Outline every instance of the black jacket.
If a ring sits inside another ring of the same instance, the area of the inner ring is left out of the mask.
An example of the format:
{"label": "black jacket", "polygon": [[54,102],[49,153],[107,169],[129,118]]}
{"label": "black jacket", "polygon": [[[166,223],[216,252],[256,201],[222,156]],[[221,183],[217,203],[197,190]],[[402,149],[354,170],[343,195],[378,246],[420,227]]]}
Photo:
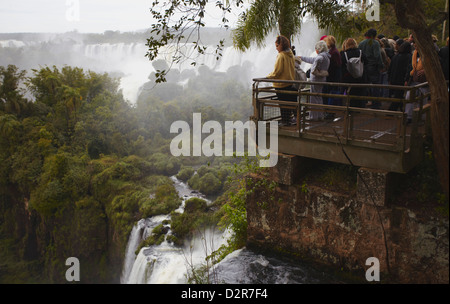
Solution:
{"label": "black jacket", "polygon": [[440,58],[441,64],[444,74],[446,80],[449,80],[449,48],[450,47],[446,46],[442,48],[441,48],[439,52],[439,56]]}
{"label": "black jacket", "polygon": [[392,59],[395,54],[394,50],[391,48],[386,48],[384,49],[388,57],[392,60]]}
{"label": "black jacket", "polygon": [[408,52],[406,53],[399,53],[395,55],[392,59],[388,72],[388,80],[390,84],[395,85],[404,85],[405,81],[409,80],[409,72],[411,71],[412,59],[412,54]]}

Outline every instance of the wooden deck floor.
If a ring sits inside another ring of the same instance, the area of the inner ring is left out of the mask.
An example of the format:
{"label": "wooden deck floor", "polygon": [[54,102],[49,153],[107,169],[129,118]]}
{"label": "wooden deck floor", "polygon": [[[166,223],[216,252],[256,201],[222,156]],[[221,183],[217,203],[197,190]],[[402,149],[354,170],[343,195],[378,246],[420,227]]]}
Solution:
{"label": "wooden deck floor", "polygon": [[[402,136],[401,131],[402,127],[397,119],[377,118],[361,115],[359,115],[353,119],[353,127],[348,139],[370,142],[374,143],[374,142],[386,144],[394,144],[399,140],[399,136]],[[296,133],[300,130],[304,133],[326,136],[335,136],[336,132],[340,136],[345,136],[345,121],[343,117],[336,116],[333,120],[310,121],[306,120],[304,123],[300,122],[300,126],[295,125],[285,126],[280,126],[280,130],[285,130]],[[412,129],[411,124],[407,124],[404,136],[406,141],[409,142]]]}

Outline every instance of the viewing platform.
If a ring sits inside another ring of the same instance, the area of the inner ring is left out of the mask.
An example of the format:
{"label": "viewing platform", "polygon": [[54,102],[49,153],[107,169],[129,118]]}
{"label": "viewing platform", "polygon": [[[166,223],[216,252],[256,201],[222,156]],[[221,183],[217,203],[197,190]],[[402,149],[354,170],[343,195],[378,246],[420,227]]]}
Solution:
{"label": "viewing platform", "polygon": [[[281,121],[280,109],[287,109],[292,111],[294,124],[289,126],[279,126],[278,133],[278,150],[279,154],[285,154],[323,160],[398,173],[407,173],[422,161],[424,139],[431,134],[430,113],[430,106],[427,102],[431,93],[422,93],[429,83],[425,83],[415,86],[401,86],[343,83],[326,83],[276,80],[254,78],[252,99],[254,111],[252,118],[255,122]],[[352,95],[351,91],[359,88],[387,90],[402,90],[403,98],[390,98]],[[309,85],[325,85],[339,87],[340,91],[346,90],[347,95],[335,94],[311,93]],[[277,90],[272,86],[273,82],[280,82],[292,84],[298,83],[305,87],[296,91],[289,91]],[[392,111],[388,110],[391,103],[400,103],[403,110],[408,104],[413,105],[413,116],[409,122],[406,114],[402,111]],[[311,96],[339,99],[341,105],[310,104]],[[334,118],[315,121],[307,119],[309,111],[318,111],[334,115]],[[379,101],[380,109],[373,109],[366,107],[351,107],[352,100],[361,100],[374,103]],[[278,100],[276,92],[297,95],[297,102]],[[267,140],[269,141],[270,131],[267,123]]]}

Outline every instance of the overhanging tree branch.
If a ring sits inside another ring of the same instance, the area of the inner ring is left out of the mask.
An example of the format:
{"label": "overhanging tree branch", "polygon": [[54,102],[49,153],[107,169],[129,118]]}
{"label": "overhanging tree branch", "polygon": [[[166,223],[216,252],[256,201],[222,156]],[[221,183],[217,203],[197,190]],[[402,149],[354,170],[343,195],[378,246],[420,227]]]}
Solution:
{"label": "overhanging tree branch", "polygon": [[441,25],[444,21],[449,19],[449,13],[447,12],[440,12],[440,17],[431,24],[428,26],[431,31],[433,31],[437,26]]}

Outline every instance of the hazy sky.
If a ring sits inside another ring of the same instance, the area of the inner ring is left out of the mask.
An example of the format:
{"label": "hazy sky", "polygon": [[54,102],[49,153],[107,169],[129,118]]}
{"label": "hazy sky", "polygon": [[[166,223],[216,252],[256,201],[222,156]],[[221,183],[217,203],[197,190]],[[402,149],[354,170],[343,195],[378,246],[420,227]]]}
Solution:
{"label": "hazy sky", "polygon": [[[75,30],[82,32],[103,32],[107,30],[132,31],[150,28],[152,23],[150,9],[153,0],[0,0],[0,32],[6,33],[11,32],[65,32]],[[215,26],[219,23],[221,15],[210,10],[210,17],[215,17],[217,21],[212,21],[207,25]]]}

